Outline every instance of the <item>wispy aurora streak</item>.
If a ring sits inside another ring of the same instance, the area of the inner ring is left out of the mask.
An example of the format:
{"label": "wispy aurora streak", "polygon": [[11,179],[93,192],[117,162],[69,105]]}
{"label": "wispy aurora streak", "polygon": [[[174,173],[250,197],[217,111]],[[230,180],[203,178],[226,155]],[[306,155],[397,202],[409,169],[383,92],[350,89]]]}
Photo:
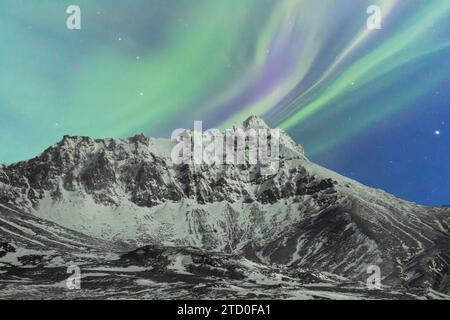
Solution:
{"label": "wispy aurora streak", "polygon": [[[358,171],[352,159],[361,164],[371,159],[359,157],[359,148],[379,137],[378,148],[389,150],[370,155],[390,165],[398,147],[420,142],[422,136],[429,138],[406,159],[430,159],[430,153],[439,154],[439,163],[430,167],[450,182],[450,169],[446,175],[450,153],[446,151],[446,123],[450,123],[450,58],[450,2],[446,0],[156,0],[76,0],[82,11],[82,31],[66,30],[67,2],[54,0],[29,1],[2,0],[0,7],[0,162],[11,162],[31,158],[66,134],[100,137],[125,137],[141,132],[154,136],[168,136],[175,128],[192,127],[194,120],[204,120],[204,127],[228,127],[252,114],[263,116],[270,125],[284,128],[298,142],[304,145],[308,156],[343,173]],[[424,172],[419,183],[428,188],[419,192],[416,187],[406,190],[404,186],[396,183],[405,177],[393,178],[410,162],[402,162],[402,166],[381,181],[380,167],[372,176],[373,167],[360,167],[360,180],[415,199],[433,189],[426,169],[427,163],[417,162],[409,172]],[[366,26],[368,5],[378,4],[382,10],[382,29],[370,31]],[[393,135],[383,136],[398,123],[405,128]],[[410,123],[404,119],[413,119],[419,113],[421,121]],[[416,135],[402,133],[407,130],[416,130]],[[442,144],[434,148],[437,137]],[[347,165],[340,171],[339,161]]]}

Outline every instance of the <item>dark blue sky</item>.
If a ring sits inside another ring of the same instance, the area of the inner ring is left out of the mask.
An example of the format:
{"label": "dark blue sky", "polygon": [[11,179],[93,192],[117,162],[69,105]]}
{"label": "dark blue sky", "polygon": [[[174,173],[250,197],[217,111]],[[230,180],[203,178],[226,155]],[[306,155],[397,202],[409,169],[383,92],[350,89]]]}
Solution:
{"label": "dark blue sky", "polygon": [[377,125],[344,144],[340,145],[339,149],[329,153],[324,153],[311,159],[342,174],[368,185],[382,189],[402,198],[422,204],[435,206],[450,205],[450,79],[411,105],[406,112],[385,119]]}

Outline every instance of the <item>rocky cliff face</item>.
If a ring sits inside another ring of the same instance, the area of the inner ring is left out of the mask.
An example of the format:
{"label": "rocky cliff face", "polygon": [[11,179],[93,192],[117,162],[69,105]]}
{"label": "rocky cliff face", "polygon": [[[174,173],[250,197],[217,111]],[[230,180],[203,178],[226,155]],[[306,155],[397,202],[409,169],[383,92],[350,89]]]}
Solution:
{"label": "rocky cliff face", "polygon": [[[1,236],[10,242],[28,236],[19,227],[11,230],[12,223],[19,225],[24,216],[60,227],[81,237],[92,239],[102,239],[111,246],[134,247],[147,245],[184,248],[190,247],[209,252],[237,255],[261,265],[294,270],[315,270],[340,276],[356,281],[366,281],[368,265],[380,266],[384,283],[397,286],[450,293],[450,229],[450,210],[446,208],[426,208],[396,198],[380,190],[372,189],[311,163],[305,156],[302,147],[294,143],[285,133],[281,133],[279,170],[276,174],[268,176],[261,175],[261,165],[211,165],[173,164],[170,154],[175,143],[169,140],[150,138],[140,135],[127,139],[96,139],[67,136],[34,159],[0,168],[0,211]],[[255,128],[268,128],[261,119],[253,117],[236,126],[244,129]],[[20,219],[14,217],[13,212],[20,212]]]}

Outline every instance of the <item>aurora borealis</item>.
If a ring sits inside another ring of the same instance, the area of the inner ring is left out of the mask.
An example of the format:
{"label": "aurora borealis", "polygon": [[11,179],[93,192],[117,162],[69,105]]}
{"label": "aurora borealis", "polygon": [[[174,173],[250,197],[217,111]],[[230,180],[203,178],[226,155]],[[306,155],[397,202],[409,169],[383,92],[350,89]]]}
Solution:
{"label": "aurora borealis", "polygon": [[[239,0],[75,0],[71,1],[41,0],[3,0],[0,5],[0,162],[8,163],[33,157],[66,134],[100,137],[127,137],[139,132],[154,136],[168,136],[175,128],[192,127],[194,120],[203,120],[205,127],[228,127],[252,114],[261,115],[271,126],[284,128],[298,143],[303,145],[309,158],[340,173],[409,200],[432,205],[450,204],[450,38],[450,1],[444,0]],[[82,11],[82,30],[66,30],[66,8],[72,4],[78,4]],[[382,30],[368,30],[366,9],[373,3],[382,8]]]}

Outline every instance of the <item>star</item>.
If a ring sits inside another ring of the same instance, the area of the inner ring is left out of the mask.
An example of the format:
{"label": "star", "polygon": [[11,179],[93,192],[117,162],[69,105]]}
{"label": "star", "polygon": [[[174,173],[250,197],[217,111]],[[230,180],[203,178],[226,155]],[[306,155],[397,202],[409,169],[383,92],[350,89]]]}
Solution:
{"label": "star", "polygon": [[437,129],[434,133],[436,134],[434,135],[439,135],[442,133],[438,130]]}
{"label": "star", "polygon": [[122,41],[122,38],[120,37],[117,39],[120,41]]}

